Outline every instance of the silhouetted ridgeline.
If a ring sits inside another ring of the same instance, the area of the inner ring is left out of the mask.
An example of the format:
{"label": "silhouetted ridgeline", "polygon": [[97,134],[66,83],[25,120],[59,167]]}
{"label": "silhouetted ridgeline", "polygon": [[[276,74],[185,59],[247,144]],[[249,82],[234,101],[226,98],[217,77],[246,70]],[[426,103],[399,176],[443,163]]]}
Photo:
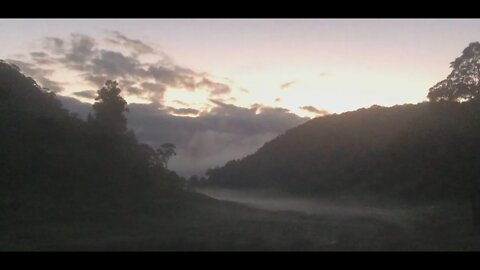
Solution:
{"label": "silhouetted ridgeline", "polygon": [[[112,131],[108,125],[103,124],[101,117],[106,118],[105,123],[114,123],[111,113],[99,113],[88,122],[83,121],[71,115],[63,109],[53,94],[42,90],[33,79],[25,77],[17,68],[4,62],[0,62],[0,199],[0,212],[17,221],[21,220],[30,221],[37,219],[44,221],[49,217],[63,219],[78,217],[79,213],[107,213],[150,205],[154,198],[180,192],[178,175],[154,163],[155,151],[148,146],[138,143],[133,132],[124,130]],[[108,107],[104,105],[103,110],[108,111]]]}
{"label": "silhouetted ridgeline", "polygon": [[208,180],[203,184],[226,187],[258,187],[277,188],[285,191],[304,194],[330,196],[345,195],[349,196],[419,200],[444,199],[469,199],[472,188],[471,181],[480,175],[477,157],[479,147],[480,121],[479,105],[472,102],[466,103],[443,102],[396,106],[388,108],[378,106],[340,114],[330,115],[314,119],[286,133],[267,143],[254,154],[240,160],[228,162],[225,166],[208,171]]}

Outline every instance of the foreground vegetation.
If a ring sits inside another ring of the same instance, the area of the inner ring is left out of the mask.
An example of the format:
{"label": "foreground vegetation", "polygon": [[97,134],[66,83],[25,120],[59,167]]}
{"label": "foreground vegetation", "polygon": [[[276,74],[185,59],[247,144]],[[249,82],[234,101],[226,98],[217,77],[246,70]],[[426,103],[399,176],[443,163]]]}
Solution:
{"label": "foreground vegetation", "polygon": [[480,250],[479,237],[472,234],[471,222],[469,213],[465,213],[466,205],[457,205],[409,208],[399,222],[384,220],[371,217],[351,217],[319,216],[288,212],[272,212],[250,208],[232,203],[217,201],[197,194],[184,195],[156,201],[149,209],[142,208],[126,212],[117,212],[104,215],[77,217],[73,220],[43,221],[24,223],[2,221],[0,239],[0,250],[7,251],[49,250],[138,251],[152,250],[181,251],[347,251],[364,250],[378,251],[442,250]]}

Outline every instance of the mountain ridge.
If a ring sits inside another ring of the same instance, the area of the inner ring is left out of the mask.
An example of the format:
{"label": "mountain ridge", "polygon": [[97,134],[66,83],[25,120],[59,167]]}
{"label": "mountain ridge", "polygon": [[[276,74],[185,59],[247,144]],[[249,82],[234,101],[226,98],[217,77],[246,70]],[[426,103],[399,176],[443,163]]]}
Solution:
{"label": "mountain ridge", "polygon": [[[425,103],[398,105],[390,107],[374,106],[340,114],[329,115],[313,119],[288,131],[265,144],[254,153],[242,159],[229,161],[224,166],[210,169],[204,185],[231,187],[279,187],[282,191],[323,196],[358,195],[362,193],[381,197],[388,196],[421,199],[421,196],[409,194],[414,186],[432,185],[433,192],[427,192],[428,197],[439,199],[446,197],[450,198],[470,190],[470,182],[465,177],[459,180],[453,180],[454,174],[460,175],[476,174],[476,169],[472,171],[470,167],[475,165],[474,154],[478,146],[474,139],[479,130],[475,120],[478,116],[478,106],[472,102],[463,104],[453,102]],[[422,193],[426,186],[417,192]],[[449,184],[447,178],[453,182]]]}

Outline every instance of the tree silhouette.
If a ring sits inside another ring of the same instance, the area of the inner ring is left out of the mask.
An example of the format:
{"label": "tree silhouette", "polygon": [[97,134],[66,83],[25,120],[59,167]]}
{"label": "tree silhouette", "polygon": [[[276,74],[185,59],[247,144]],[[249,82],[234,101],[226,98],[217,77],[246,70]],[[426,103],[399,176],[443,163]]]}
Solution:
{"label": "tree silhouette", "polygon": [[471,42],[467,48],[465,48],[461,56],[455,59],[450,65],[453,69],[446,79],[441,81],[431,88],[429,89],[428,98],[432,101],[448,100],[449,101],[464,101],[476,99],[480,94],[480,42]]}
{"label": "tree silhouette", "polygon": [[128,112],[127,103],[124,99],[120,96],[121,90],[118,86],[118,82],[110,80],[106,82],[104,87],[97,91],[98,95],[95,100],[98,101],[94,103],[93,107],[95,114],[95,120],[89,115],[89,120],[110,131],[117,134],[124,134],[127,130],[127,120],[123,112]]}
{"label": "tree silhouette", "polygon": [[172,156],[176,155],[175,149],[175,145],[170,143],[166,143],[162,145],[156,150],[156,152],[163,167],[167,168],[167,165],[169,160]]}

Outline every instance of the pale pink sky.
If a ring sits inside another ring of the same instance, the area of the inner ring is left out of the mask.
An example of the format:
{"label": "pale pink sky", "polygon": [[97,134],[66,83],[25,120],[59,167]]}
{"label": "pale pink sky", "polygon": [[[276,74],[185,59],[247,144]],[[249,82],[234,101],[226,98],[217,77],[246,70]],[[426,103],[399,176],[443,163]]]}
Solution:
{"label": "pale pink sky", "polygon": [[[314,116],[298,107],[311,106],[331,112],[342,112],[376,104],[389,106],[396,104],[423,102],[430,87],[450,73],[449,63],[459,56],[468,43],[480,40],[480,20],[461,20],[405,19],[401,20],[359,19],[346,20],[328,19],[249,20],[245,19],[150,20],[144,19],[106,20],[0,20],[0,31],[2,38],[0,49],[0,59],[14,59],[17,55],[39,50],[41,39],[47,36],[66,38],[72,33],[81,33],[102,41],[108,31],[118,31],[130,38],[139,40],[168,54],[179,65],[208,73],[221,82],[226,82],[225,77],[232,81],[231,104],[247,107],[256,103],[286,108],[302,116]],[[205,93],[171,88],[165,94],[165,104],[175,106],[173,101],[179,99],[198,109],[207,109],[211,105]],[[62,73],[60,77],[75,81],[66,92],[85,88],[81,81]],[[282,89],[281,85],[292,82],[289,86]],[[240,90],[248,89],[248,93]]]}

